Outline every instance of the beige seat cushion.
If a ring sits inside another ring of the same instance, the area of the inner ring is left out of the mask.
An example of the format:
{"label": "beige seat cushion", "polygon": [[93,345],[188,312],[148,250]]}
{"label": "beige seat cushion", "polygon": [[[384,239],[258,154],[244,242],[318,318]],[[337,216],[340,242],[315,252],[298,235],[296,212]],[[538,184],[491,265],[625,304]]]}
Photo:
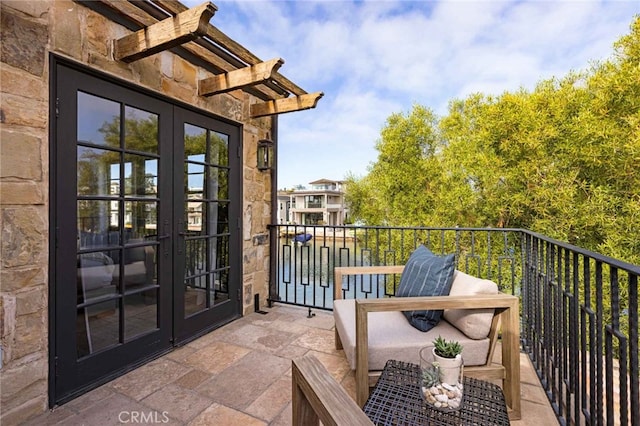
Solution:
{"label": "beige seat cushion", "polygon": [[[488,338],[478,340],[470,339],[450,324],[443,320],[435,327],[427,332],[422,332],[411,326],[404,315],[399,312],[378,312],[370,313],[368,317],[369,333],[369,370],[382,370],[387,360],[392,359],[419,364],[419,350],[424,347],[433,346],[433,340],[440,335],[448,340],[453,339],[458,340],[463,347],[463,357],[465,365],[485,365],[490,342]],[[352,369],[355,369],[355,299],[350,299],[334,301],[334,313],[335,325],[341,339],[345,353]]]}
{"label": "beige seat cushion", "polygon": [[[495,312],[494,309],[488,309],[460,310],[450,309],[444,311],[443,318],[453,325],[471,339],[482,339],[487,337],[490,331],[492,320]],[[454,296],[458,296],[484,294],[498,294],[499,292],[497,284],[489,280],[483,280],[456,270],[454,274],[454,280],[449,295]]]}

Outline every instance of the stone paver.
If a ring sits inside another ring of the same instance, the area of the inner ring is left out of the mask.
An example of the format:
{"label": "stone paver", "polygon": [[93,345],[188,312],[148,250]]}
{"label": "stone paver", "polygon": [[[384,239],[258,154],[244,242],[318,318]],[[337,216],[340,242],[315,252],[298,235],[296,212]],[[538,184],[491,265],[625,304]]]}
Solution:
{"label": "stone paver", "polygon": [[211,398],[216,402],[225,406],[240,410],[244,409],[257,399],[272,383],[284,376],[290,368],[290,361],[267,353],[261,353],[256,351],[250,353],[228,368],[196,388],[196,392]]}
{"label": "stone paver", "polygon": [[[308,309],[276,304],[267,315],[251,314],[239,319],[76,399],[30,421],[28,425],[103,426],[137,423],[200,426],[208,425],[291,426],[291,359],[309,354],[316,356],[330,373],[345,389],[350,396],[355,397],[355,375],[350,369],[343,352],[335,349],[332,313],[324,311],[314,311],[315,316],[307,318]],[[521,354],[522,409],[523,420],[511,422],[513,426],[556,425],[557,420],[539,383],[527,356]]]}
{"label": "stone paver", "polygon": [[152,409],[159,412],[165,412],[170,417],[184,423],[191,420],[211,405],[212,403],[211,399],[202,396],[196,392],[173,384],[170,384],[155,392],[143,400],[142,403]]}
{"label": "stone paver", "polygon": [[249,415],[225,406],[214,404],[208,408],[189,424],[189,426],[233,425],[252,426],[261,426],[269,424]]}

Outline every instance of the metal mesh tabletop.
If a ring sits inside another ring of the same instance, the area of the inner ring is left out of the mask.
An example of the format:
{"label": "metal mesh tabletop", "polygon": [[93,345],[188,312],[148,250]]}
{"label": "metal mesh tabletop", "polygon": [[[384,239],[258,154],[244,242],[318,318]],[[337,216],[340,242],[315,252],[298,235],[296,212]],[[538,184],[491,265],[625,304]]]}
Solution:
{"label": "metal mesh tabletop", "polygon": [[506,425],[510,425],[503,393],[500,387],[491,383],[467,377],[464,378],[464,395],[462,409],[455,411],[442,411],[428,406],[422,398],[420,387],[420,366],[393,360],[389,360],[384,369],[363,410],[376,425]]}

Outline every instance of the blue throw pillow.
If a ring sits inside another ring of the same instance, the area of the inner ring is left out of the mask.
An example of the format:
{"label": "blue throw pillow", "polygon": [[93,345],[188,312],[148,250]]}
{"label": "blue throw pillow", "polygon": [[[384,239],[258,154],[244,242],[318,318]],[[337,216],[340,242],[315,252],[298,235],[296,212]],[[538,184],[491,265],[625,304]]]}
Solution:
{"label": "blue throw pillow", "polygon": [[[411,255],[405,266],[396,295],[400,297],[435,296],[449,295],[455,270],[455,255],[439,256],[435,255],[422,244]],[[443,310],[424,310],[420,311],[407,311],[403,312],[413,327],[425,332],[436,326],[441,318]]]}

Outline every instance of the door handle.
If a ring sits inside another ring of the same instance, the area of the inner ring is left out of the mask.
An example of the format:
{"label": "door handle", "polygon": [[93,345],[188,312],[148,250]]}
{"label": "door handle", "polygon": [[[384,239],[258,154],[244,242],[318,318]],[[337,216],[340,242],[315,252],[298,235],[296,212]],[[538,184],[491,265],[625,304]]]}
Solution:
{"label": "door handle", "polygon": [[170,234],[166,234],[166,235],[157,236],[157,241],[162,240],[170,238]]}

